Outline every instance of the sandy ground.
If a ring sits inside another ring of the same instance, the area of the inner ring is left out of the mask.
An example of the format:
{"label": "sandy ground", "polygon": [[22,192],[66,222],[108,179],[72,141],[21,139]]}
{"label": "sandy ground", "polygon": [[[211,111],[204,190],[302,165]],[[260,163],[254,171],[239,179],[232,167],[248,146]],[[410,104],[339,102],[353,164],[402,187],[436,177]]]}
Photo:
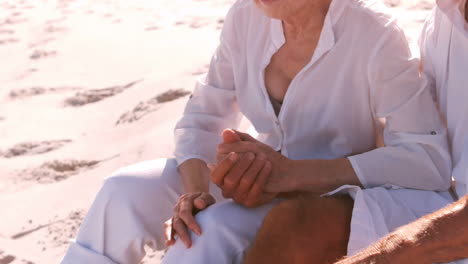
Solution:
{"label": "sandy ground", "polygon": [[[68,240],[74,236],[104,177],[121,166],[158,157],[170,157],[173,149],[172,130],[193,87],[195,78],[206,71],[211,55],[216,47],[224,16],[233,0],[40,0],[2,0],[0,6],[0,160],[0,264],[33,263],[39,264],[58,263],[67,248]],[[389,0],[385,2],[401,18],[401,22],[414,46],[422,24],[434,1],[414,0]],[[143,262],[158,264],[162,252],[150,252]]]}

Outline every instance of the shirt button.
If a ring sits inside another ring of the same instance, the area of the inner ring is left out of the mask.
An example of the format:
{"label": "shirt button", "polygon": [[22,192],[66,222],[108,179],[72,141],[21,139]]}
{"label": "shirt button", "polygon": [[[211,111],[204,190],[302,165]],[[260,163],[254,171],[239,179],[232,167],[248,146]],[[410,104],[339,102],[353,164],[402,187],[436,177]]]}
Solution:
{"label": "shirt button", "polygon": [[430,134],[433,135],[437,135],[437,132],[435,131],[431,131]]}

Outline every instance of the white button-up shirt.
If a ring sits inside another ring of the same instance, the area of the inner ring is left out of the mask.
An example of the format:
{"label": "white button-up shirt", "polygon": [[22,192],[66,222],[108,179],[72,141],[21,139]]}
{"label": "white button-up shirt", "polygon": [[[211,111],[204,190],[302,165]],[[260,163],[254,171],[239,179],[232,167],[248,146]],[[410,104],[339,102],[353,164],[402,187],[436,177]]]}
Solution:
{"label": "white button-up shirt", "polygon": [[[206,79],[198,83],[175,130],[176,146],[175,154],[179,164],[194,157],[212,163],[216,153],[216,145],[221,142],[220,134],[224,128],[236,128],[242,115],[248,118],[258,133],[258,139],[292,159],[329,159],[348,157],[362,184],[367,187],[386,185],[425,189],[446,190],[449,185],[450,157],[447,144],[445,129],[428,91],[422,87],[418,72],[418,60],[412,59],[405,36],[396,23],[377,6],[364,1],[350,0],[336,0],[331,3],[316,50],[311,60],[292,81],[285,96],[281,112],[276,116],[264,84],[264,71],[272,56],[285,42],[281,20],[268,18],[251,0],[238,0],[226,16],[220,44],[212,60]],[[377,142],[383,132],[385,146],[377,149]],[[313,172],[304,172],[313,177],[321,177]],[[380,123],[386,119],[385,127]]]}
{"label": "white button-up shirt", "polygon": [[426,23],[420,39],[420,45],[425,76],[429,79],[429,84],[439,105],[441,112],[447,123],[452,154],[453,166],[453,176],[456,181],[456,189],[459,197],[467,193],[468,177],[468,24],[465,20],[464,15],[465,0],[439,0],[436,7]]}

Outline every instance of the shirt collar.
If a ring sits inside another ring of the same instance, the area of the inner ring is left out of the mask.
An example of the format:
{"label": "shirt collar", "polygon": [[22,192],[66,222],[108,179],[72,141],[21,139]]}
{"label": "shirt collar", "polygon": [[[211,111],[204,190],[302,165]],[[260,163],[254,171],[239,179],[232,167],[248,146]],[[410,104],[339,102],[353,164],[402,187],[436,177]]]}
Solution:
{"label": "shirt collar", "polygon": [[449,19],[454,25],[454,26],[462,31],[467,32],[468,32],[468,24],[465,19],[464,8],[465,4],[467,0],[437,0],[436,3],[438,7]]}
{"label": "shirt collar", "polygon": [[[335,33],[334,28],[343,14],[343,12],[348,4],[349,0],[332,0],[328,11],[326,16],[320,37],[320,39],[313,56],[312,61],[316,61],[323,55],[327,52],[332,49],[336,42],[336,37]],[[275,19],[271,19],[271,32],[273,43],[276,49],[279,49],[285,42],[284,33],[281,20]]]}

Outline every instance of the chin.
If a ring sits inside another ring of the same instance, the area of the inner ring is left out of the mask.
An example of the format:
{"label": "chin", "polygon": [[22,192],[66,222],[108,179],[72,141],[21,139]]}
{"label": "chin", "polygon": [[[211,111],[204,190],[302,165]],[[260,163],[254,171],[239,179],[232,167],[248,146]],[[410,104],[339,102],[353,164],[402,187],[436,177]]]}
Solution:
{"label": "chin", "polygon": [[271,18],[280,19],[284,16],[283,15],[281,11],[281,8],[275,7],[266,6],[261,3],[258,3],[259,0],[256,0],[255,2],[258,8],[262,10],[263,13],[267,16]]}

